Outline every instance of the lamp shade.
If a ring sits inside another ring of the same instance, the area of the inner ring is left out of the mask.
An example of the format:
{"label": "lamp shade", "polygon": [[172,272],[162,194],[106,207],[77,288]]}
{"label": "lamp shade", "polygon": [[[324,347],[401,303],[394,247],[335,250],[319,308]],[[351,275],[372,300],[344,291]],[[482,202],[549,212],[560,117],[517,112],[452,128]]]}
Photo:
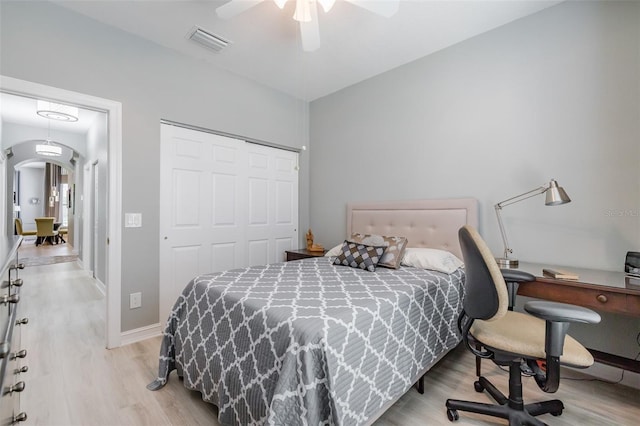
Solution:
{"label": "lamp shade", "polygon": [[565,204],[571,202],[571,200],[565,191],[562,187],[558,186],[557,181],[552,179],[546,192],[546,196],[545,205],[550,206]]}

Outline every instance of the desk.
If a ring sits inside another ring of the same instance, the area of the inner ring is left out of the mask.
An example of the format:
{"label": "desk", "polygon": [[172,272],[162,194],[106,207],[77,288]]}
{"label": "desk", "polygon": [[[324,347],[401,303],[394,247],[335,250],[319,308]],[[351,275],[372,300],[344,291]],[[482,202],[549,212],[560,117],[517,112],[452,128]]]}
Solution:
{"label": "desk", "polygon": [[[640,279],[627,276],[622,272],[617,272],[571,267],[521,262],[518,269],[531,273],[536,277],[536,281],[520,284],[518,290],[519,295],[559,302],[579,305],[597,310],[636,317],[640,317]],[[596,361],[635,372],[640,374],[640,361],[609,354],[595,350],[589,349]],[[564,270],[578,274],[580,280],[563,280],[542,276],[542,268]]]}

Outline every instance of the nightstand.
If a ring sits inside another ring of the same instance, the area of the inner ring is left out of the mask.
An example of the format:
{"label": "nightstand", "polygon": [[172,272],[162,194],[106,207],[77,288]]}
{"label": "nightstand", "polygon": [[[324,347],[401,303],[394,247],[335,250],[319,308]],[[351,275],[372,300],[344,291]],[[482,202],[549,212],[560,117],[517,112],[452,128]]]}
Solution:
{"label": "nightstand", "polygon": [[284,253],[286,253],[286,261],[291,261],[303,259],[308,258],[325,256],[326,251],[318,252],[311,252],[306,249],[299,249],[297,250],[288,250]]}

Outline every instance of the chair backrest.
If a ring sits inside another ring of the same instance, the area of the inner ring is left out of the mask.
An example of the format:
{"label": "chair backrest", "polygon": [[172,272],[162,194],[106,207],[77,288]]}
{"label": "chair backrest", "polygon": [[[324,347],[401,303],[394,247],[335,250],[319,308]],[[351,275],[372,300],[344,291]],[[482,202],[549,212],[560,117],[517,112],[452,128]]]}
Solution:
{"label": "chair backrest", "polygon": [[40,218],[35,218],[36,225],[37,231],[37,236],[40,237],[53,236],[55,235],[53,227],[54,227],[54,219],[56,218],[50,217],[42,217]]}
{"label": "chair backrest", "polygon": [[459,229],[459,238],[465,266],[465,297],[463,303],[465,312],[470,318],[490,321],[498,319],[506,314],[508,307],[508,294],[506,284],[499,268],[490,250],[475,228],[467,225]]}
{"label": "chair backrest", "polygon": [[20,218],[16,218],[15,221],[15,226],[17,234],[18,235],[23,235],[23,231],[22,222]]}

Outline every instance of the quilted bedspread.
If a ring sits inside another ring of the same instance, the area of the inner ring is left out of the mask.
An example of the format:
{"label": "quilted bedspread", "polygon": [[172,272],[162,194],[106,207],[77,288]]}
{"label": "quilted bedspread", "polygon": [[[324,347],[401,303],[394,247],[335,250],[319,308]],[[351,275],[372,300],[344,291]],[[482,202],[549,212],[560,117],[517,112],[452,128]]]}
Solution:
{"label": "quilted bedspread", "polygon": [[358,425],[371,423],[383,410],[411,387],[422,373],[460,341],[455,324],[462,305],[464,272],[460,269],[449,275],[437,272],[405,267],[395,270],[380,268],[373,272],[330,264],[333,258],[319,257],[296,261],[202,275],[195,278],[187,285],[173,307],[164,332],[160,353],[158,378],[147,387],[155,391],[165,385],[171,371],[177,369],[187,388],[201,392],[204,400],[217,405],[219,422],[226,425]]}

